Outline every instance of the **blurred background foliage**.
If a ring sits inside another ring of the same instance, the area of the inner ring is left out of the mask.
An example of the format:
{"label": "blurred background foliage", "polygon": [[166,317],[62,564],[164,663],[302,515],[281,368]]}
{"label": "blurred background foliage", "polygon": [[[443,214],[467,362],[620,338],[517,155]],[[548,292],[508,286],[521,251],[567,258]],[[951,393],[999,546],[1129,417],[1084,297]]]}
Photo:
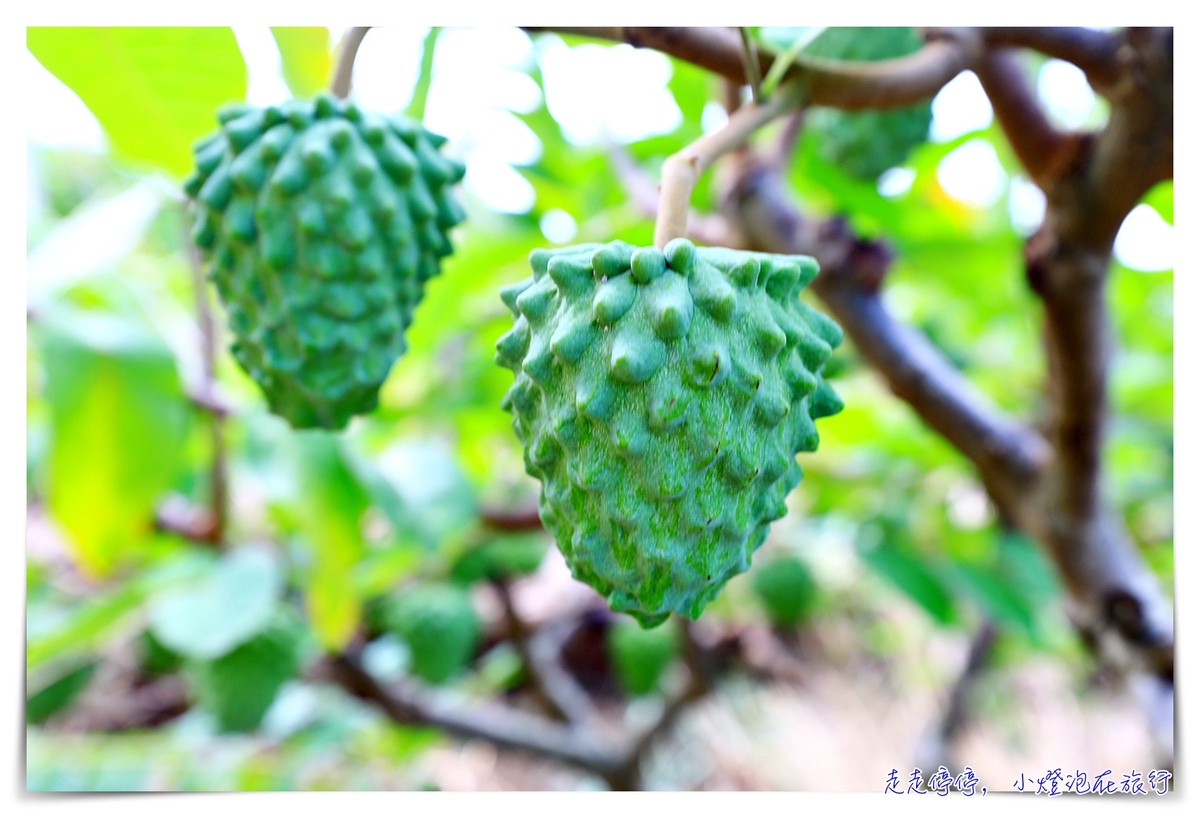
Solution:
{"label": "blurred background foliage", "polygon": [[[233,410],[221,423],[230,502],[223,548],[191,541],[154,525],[167,506],[201,514],[213,502],[214,417],[192,398],[207,388],[193,266],[179,181],[190,167],[190,144],[214,127],[213,109],[229,100],[272,101],[327,86],[334,37],[323,27],[246,34],[225,29],[29,29],[28,50],[92,111],[104,136],[89,148],[30,135],[28,417],[27,701],[28,789],[234,789],[434,787],[414,760],[448,740],[432,729],[397,726],[328,683],[305,676],[320,655],[365,638],[371,670],[384,679],[409,674],[479,696],[517,698],[529,684],[490,592],[494,582],[561,575],[552,543],[541,533],[500,533],[481,524],[479,509],[526,507],[537,495],[500,402],[512,374],[492,364],[493,344],[510,322],[498,288],[526,276],[528,251],[545,245],[618,239],[647,245],[653,222],[631,202],[612,153],[622,152],[653,182],[662,159],[722,122],[719,81],[694,66],[630,48],[512,30],[373,30],[364,43],[355,79],[360,104],[421,115],[467,163],[466,222],[408,331],[409,348],[383,387],[379,409],[340,435],[295,431],[267,412],[261,394],[231,360],[217,303],[216,391]],[[891,395],[848,343],[831,364],[846,410],[820,423],[821,450],[800,460],[806,475],[748,574],[731,582],[705,618],[770,626],[780,633],[850,633],[853,649],[884,660],[911,645],[909,607],[934,630],[970,635],[986,620],[1000,629],[994,663],[1015,666],[1038,654],[1077,663],[1082,650],[1064,620],[1055,572],[1034,544],[1002,528],[967,462]],[[922,330],[972,382],[1004,409],[1037,422],[1044,379],[1037,302],[1024,284],[1020,248],[1039,218],[1037,196],[964,74],[934,100],[930,138],[876,178],[852,175],[825,156],[817,130],[802,131],[787,173],[806,213],[844,216],[860,234],[885,237],[897,253],[885,294],[896,313]],[[1107,492],[1168,592],[1172,585],[1172,269],[1160,269],[1124,230],[1110,284],[1115,356]],[[648,634],[615,617],[593,649],[594,689],[619,701],[654,695],[678,652],[674,624]],[[1076,127],[1104,121],[1102,101],[1056,105],[1045,61],[1030,57],[1027,67],[1052,111]],[[1131,216],[1162,231],[1174,220],[1169,182]],[[701,210],[716,208],[714,174],[707,174],[692,201]],[[782,50],[806,32],[775,29],[757,33]]]}

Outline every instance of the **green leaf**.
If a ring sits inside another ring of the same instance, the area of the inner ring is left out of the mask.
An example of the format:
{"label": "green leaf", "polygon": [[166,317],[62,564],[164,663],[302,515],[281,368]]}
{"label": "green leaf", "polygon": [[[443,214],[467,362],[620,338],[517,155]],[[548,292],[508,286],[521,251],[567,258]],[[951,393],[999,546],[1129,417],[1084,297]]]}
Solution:
{"label": "green leaf", "polygon": [[363,475],[375,502],[397,530],[415,536],[428,548],[435,548],[448,538],[459,532],[474,519],[476,512],[474,492],[448,446],[436,440],[405,440],[390,446],[374,463],[356,462],[356,470]]}
{"label": "green leaf", "polygon": [[431,82],[434,57],[439,31],[439,27],[431,27],[423,42],[422,49],[422,55],[419,74],[413,90],[411,99],[405,111],[406,115],[413,119],[420,121],[424,119],[426,103]]}
{"label": "green leaf", "polygon": [[28,697],[26,703],[26,723],[31,724],[41,724],[67,705],[88,685],[98,664],[93,661],[84,664],[72,671],[65,674]]}
{"label": "green leaf", "polygon": [[360,519],[368,504],[368,495],[350,467],[339,437],[319,430],[295,434],[299,494],[296,511],[301,537],[312,559],[305,577],[306,605],[309,618],[318,642],[327,649],[339,650],[347,644],[358,627],[361,603],[355,572],[364,550]]}
{"label": "green leaf", "polygon": [[1035,612],[1027,602],[1011,585],[1006,579],[969,563],[954,561],[952,570],[993,620],[1018,626],[1028,635],[1032,637],[1036,632],[1036,621]]}
{"label": "green leaf", "polygon": [[27,30],[27,46],[39,62],[74,91],[98,119],[116,153],[135,164],[156,167],[182,178],[192,167],[191,143],[215,128],[214,109],[227,102],[243,100],[247,86],[247,70],[231,28],[143,27],[116,28],[32,27]]}
{"label": "green leaf", "polygon": [[280,567],[272,554],[255,549],[241,549],[224,556],[197,587],[165,598],[156,605],[151,615],[151,625],[155,637],[166,647],[189,658],[203,660],[221,656],[254,636],[266,627],[276,610],[283,583]]}
{"label": "green leaf", "polygon": [[179,468],[191,410],[182,391],[173,355],[161,340],[132,323],[106,315],[59,308],[46,313],[39,327],[51,431],[48,486],[50,512],[67,536],[70,549],[80,567],[91,576],[105,576],[140,553],[152,532],[155,501],[171,485]]}
{"label": "green leaf", "polygon": [[862,553],[862,558],[866,563],[916,602],[941,624],[949,624],[955,621],[956,615],[952,597],[940,579],[917,557],[890,546],[882,546]]}
{"label": "green leaf", "polygon": [[105,639],[124,624],[128,616],[138,611],[151,593],[168,589],[176,583],[195,578],[210,562],[206,555],[187,554],[181,559],[174,559],[115,590],[94,596],[70,612],[58,626],[27,638],[26,661],[27,672],[34,670],[47,662],[91,652],[104,643]]}
{"label": "green leaf", "polygon": [[309,98],[327,86],[332,64],[329,31],[327,27],[270,27],[280,53],[283,77],[294,97],[300,99]]}

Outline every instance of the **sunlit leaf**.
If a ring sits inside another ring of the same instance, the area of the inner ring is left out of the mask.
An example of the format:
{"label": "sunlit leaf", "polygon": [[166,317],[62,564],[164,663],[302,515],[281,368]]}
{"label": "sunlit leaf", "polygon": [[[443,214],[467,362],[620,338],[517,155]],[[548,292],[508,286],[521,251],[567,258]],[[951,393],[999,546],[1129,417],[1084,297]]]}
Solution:
{"label": "sunlit leaf", "polygon": [[332,62],[329,32],[327,27],[270,27],[280,53],[283,77],[294,97],[302,99],[311,97],[328,85]]}
{"label": "sunlit leaf", "polygon": [[43,365],[46,372],[46,398],[51,414],[48,489],[50,512],[66,534],[73,555],[85,571],[101,577],[138,554],[142,543],[152,532],[155,503],[172,482],[178,470],[190,414],[171,352],[161,340],[133,324],[109,315],[60,308],[46,313],[39,327]]}
{"label": "sunlit leaf", "polygon": [[137,164],[160,168],[180,178],[192,168],[191,144],[215,128],[214,110],[224,103],[243,100],[247,86],[247,70],[231,28],[185,27],[164,28],[152,27],[100,28],[32,27],[27,30],[28,49],[50,71],[74,91],[98,119],[118,155]]}

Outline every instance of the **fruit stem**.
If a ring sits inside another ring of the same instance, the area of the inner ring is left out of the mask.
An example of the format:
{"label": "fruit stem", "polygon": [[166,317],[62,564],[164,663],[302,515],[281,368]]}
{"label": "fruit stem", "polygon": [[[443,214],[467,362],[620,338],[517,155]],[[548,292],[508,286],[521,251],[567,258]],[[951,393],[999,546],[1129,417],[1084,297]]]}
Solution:
{"label": "fruit stem", "polygon": [[803,85],[793,81],[781,86],[771,98],[762,103],[744,105],[731,115],[725,128],[702,137],[666,159],[663,164],[659,187],[660,197],[655,228],[654,243],[660,249],[673,239],[685,236],[691,195],[701,173],[722,155],[742,145],[754,132],[785,112],[803,106],[806,97]]}
{"label": "fruit stem", "polygon": [[346,31],[339,43],[334,73],[330,85],[330,92],[341,100],[348,97],[351,87],[351,79],[356,55],[362,41],[370,27],[352,27]]}

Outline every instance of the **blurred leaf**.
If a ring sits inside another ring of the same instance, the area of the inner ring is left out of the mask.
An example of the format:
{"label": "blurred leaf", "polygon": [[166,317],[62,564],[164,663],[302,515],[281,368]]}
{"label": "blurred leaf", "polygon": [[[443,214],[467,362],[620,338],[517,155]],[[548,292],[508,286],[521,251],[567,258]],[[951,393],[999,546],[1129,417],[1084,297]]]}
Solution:
{"label": "blurred leaf", "polygon": [[1173,205],[1174,200],[1173,191],[1173,180],[1167,180],[1157,184],[1143,196],[1142,202],[1149,205],[1169,224],[1174,224],[1173,215],[1174,210]]}
{"label": "blurred leaf", "polygon": [[226,554],[197,587],[161,600],[150,615],[154,636],[167,648],[193,659],[213,659],[226,653],[264,629],[275,613],[283,582],[280,568],[275,558],[266,551],[245,548]]}
{"label": "blurred leaf", "polygon": [[87,686],[94,674],[97,662],[87,662],[29,696],[26,702],[26,723],[31,724],[42,724],[57,712],[66,706]]}
{"label": "blurred leaf", "polygon": [[192,167],[191,144],[216,127],[215,109],[224,103],[243,100],[247,86],[247,70],[231,28],[190,27],[154,27],[100,28],[32,27],[27,30],[27,46],[38,60],[77,94],[98,119],[117,154],[136,163],[160,168],[177,177],[183,177]]}
{"label": "blurred leaf", "polygon": [[413,90],[411,99],[405,111],[406,115],[415,120],[424,120],[426,102],[431,82],[434,58],[439,29],[437,26],[431,27],[423,42],[419,74]]}
{"label": "blurred leaf", "polygon": [[451,578],[456,582],[467,585],[488,578],[513,578],[532,573],[539,567],[545,555],[548,545],[546,536],[542,533],[528,533],[495,537],[468,551],[460,557],[451,570]]}
{"label": "blurred leaf", "polygon": [[474,519],[476,512],[474,493],[458,465],[450,448],[437,440],[403,440],[388,448],[376,460],[368,478],[372,497],[399,532],[411,533],[429,548],[435,548],[450,535],[459,531]]}
{"label": "blurred leaf", "polygon": [[416,572],[420,564],[422,553],[420,547],[409,543],[404,543],[380,551],[371,553],[356,565],[353,572],[353,583],[360,597],[365,598],[385,593]]}
{"label": "blurred leaf", "polygon": [[989,617],[999,622],[1019,626],[1030,638],[1036,634],[1035,613],[1024,598],[1003,578],[974,565],[959,561],[953,561],[953,573],[964,583],[971,595],[975,597]]}
{"label": "blurred leaf", "polygon": [[304,577],[307,613],[317,640],[327,650],[340,650],[349,642],[358,626],[361,601],[353,574],[365,550],[360,522],[369,502],[368,494],[353,469],[338,435],[316,430],[295,433],[293,437],[298,481],[293,510],[302,540],[311,558]]}
{"label": "blurred leaf", "polygon": [[271,32],[279,49],[283,78],[296,99],[306,99],[313,96],[328,85],[332,63],[329,30],[325,27],[271,27]]}
{"label": "blurred leaf", "polygon": [[881,546],[862,553],[862,559],[869,565],[927,611],[935,620],[944,625],[953,623],[957,618],[951,594],[940,579],[917,557],[890,546]]}
{"label": "blurred leaf", "polygon": [[154,504],[162,492],[169,488],[180,466],[181,451],[190,417],[190,408],[181,388],[174,357],[162,341],[134,324],[106,315],[59,308],[45,313],[39,331],[51,423],[48,496],[51,513],[67,535],[72,553],[83,570],[95,576],[104,576],[138,553],[143,541],[152,534]]}
{"label": "blurred leaf", "polygon": [[28,636],[26,646],[26,671],[32,671],[49,661],[90,652],[102,645],[107,637],[137,611],[151,594],[168,590],[178,583],[192,580],[202,573],[212,563],[207,555],[187,551],[183,556],[145,573],[113,591],[94,595],[69,612],[57,626]]}

